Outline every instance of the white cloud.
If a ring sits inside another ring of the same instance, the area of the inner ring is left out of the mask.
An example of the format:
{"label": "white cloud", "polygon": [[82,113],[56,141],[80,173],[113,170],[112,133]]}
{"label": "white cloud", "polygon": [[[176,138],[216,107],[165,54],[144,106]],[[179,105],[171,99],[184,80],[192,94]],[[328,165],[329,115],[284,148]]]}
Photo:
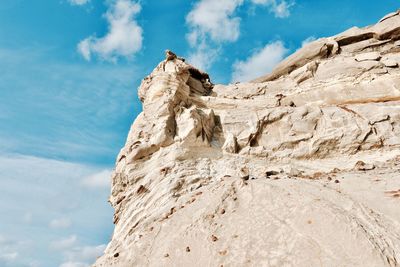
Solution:
{"label": "white cloud", "polygon": [[86,262],[94,261],[95,259],[103,254],[106,248],[106,244],[100,244],[102,245],[90,246],[84,246],[82,247],[78,246],[73,248],[68,251],[65,252],[66,257],[71,261]]}
{"label": "white cloud", "polygon": [[276,17],[281,18],[285,18],[290,16],[290,12],[289,8],[294,4],[290,4],[285,1],[283,1],[278,4],[274,6],[273,6],[272,10],[274,13]]}
{"label": "white cloud", "polygon": [[195,66],[200,69],[205,70],[206,70],[210,67],[213,62],[213,60],[217,57],[219,53],[219,49],[214,48],[210,47],[204,42],[200,44],[199,44],[195,51],[190,54],[187,61],[194,66]]}
{"label": "white cloud", "polygon": [[219,53],[219,48],[216,48],[212,43],[218,44],[225,42],[234,42],[239,38],[240,30],[240,18],[234,15],[235,12],[238,7],[243,4],[244,0],[221,0],[217,1],[211,0],[201,0],[195,4],[193,8],[186,17],[186,22],[190,29],[190,31],[187,35],[187,39],[193,50],[188,57],[188,62],[197,67],[204,70],[207,70],[217,58]]}
{"label": "white cloud", "polygon": [[65,250],[71,248],[76,245],[77,241],[77,237],[76,235],[72,235],[66,238],[54,241],[50,244],[50,248],[57,250]]}
{"label": "white cloud", "polygon": [[303,47],[308,44],[316,40],[317,38],[313,36],[311,36],[302,41],[302,47]]}
{"label": "white cloud", "polygon": [[218,42],[225,41],[235,41],[239,36],[240,28],[239,30],[240,22],[240,18],[235,16],[234,13],[237,7],[243,4],[244,0],[221,0],[217,1],[213,0],[202,0],[197,3],[187,16],[186,19],[187,24],[191,27],[192,31],[189,35],[189,42],[193,45],[197,42],[199,38],[204,38],[207,34],[214,41]]}
{"label": "white cloud", "polygon": [[92,49],[93,43],[92,45],[93,39],[93,37],[89,37],[81,41],[78,45],[78,50],[85,59],[89,61],[91,58]]}
{"label": "white cloud", "polygon": [[111,184],[111,170],[103,170],[99,172],[86,177],[82,180],[82,185],[86,187],[93,188],[109,188]]}
{"label": "white cloud", "polygon": [[57,229],[65,229],[70,227],[71,225],[71,220],[68,218],[57,218],[59,219],[54,219],[50,221],[49,226],[50,228]]}
{"label": "white cloud", "polygon": [[[197,44],[199,41],[204,40],[206,36],[210,37],[212,41],[217,42],[229,41],[231,42],[237,40],[240,34],[240,17],[235,16],[235,12],[244,2],[244,0],[221,0],[217,1],[213,0],[202,0],[197,2],[189,13],[186,18],[186,22],[190,28],[190,32],[188,36],[189,43],[193,46]],[[287,17],[291,14],[289,8],[294,5],[284,0],[250,0],[253,4],[266,6],[274,13],[276,17],[283,18]]]}
{"label": "white cloud", "polygon": [[243,61],[236,61],[233,66],[233,70],[232,81],[248,81],[258,77],[266,74],[272,70],[284,57],[288,50],[281,41],[278,41],[268,44],[261,49],[254,52],[250,57]]}
{"label": "white cloud", "polygon": [[[294,4],[283,0],[221,0],[217,1],[213,0],[200,0],[195,4],[193,8],[186,17],[186,23],[189,27],[189,32],[187,35],[187,39],[193,50],[191,52],[188,57],[188,61],[194,65],[202,69],[207,70],[218,57],[221,45],[225,42],[234,42],[240,37],[240,26],[241,18],[236,15],[236,10],[247,1],[255,5],[261,5],[267,7],[270,11],[274,13],[275,17],[284,18],[290,16],[290,7]],[[84,54],[86,50],[85,44],[82,44],[82,50]]]}
{"label": "white cloud", "polygon": [[68,2],[72,5],[84,5],[88,3],[89,2],[91,1],[89,0],[68,0]]}
{"label": "white cloud", "polygon": [[280,18],[286,18],[290,16],[290,9],[294,4],[294,2],[288,2],[284,0],[278,1],[280,0],[250,0],[255,4],[257,4],[267,6],[272,13],[274,13],[275,17]]}
{"label": "white cloud", "polygon": [[195,66],[201,69],[206,70],[210,67],[217,57],[219,49],[214,47],[211,43],[216,43],[218,45],[223,42],[232,42],[237,40],[240,34],[240,18],[234,15],[236,8],[243,4],[244,0],[221,0],[217,1],[211,0],[202,0],[196,3],[193,8],[186,17],[186,22],[190,29],[190,31],[187,36],[187,39],[190,45],[194,50],[188,55],[188,61]]}
{"label": "white cloud", "polygon": [[90,60],[93,54],[99,55],[102,59],[114,61],[121,56],[126,57],[130,57],[139,51],[142,47],[143,36],[142,35],[143,31],[135,19],[135,16],[141,11],[141,7],[139,3],[129,0],[116,0],[111,5],[105,16],[109,24],[108,32],[104,37],[98,38],[94,36],[91,36],[85,39],[78,44],[78,50],[86,60]]}

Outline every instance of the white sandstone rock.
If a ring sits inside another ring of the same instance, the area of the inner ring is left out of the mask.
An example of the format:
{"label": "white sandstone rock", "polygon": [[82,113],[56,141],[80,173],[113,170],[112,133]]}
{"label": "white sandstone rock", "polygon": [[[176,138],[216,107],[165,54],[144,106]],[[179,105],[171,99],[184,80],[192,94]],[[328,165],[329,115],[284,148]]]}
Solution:
{"label": "white sandstone rock", "polygon": [[380,61],[387,67],[394,68],[398,67],[398,62],[396,60],[389,58],[385,58]]}
{"label": "white sandstone rock", "polygon": [[367,53],[359,54],[355,56],[355,60],[360,62],[363,61],[379,61],[381,58],[381,56],[379,52],[371,52]]}
{"label": "white sandstone rock", "polygon": [[112,192],[109,200],[115,211],[114,218],[115,228],[113,236],[104,254],[94,265],[99,267],[162,266],[384,266],[399,266],[400,260],[400,70],[397,66],[400,19],[399,11],[382,18],[378,24],[363,28],[353,28],[334,37],[321,39],[305,46],[279,64],[271,73],[252,82],[214,86],[207,74],[186,63],[169,50],[166,57],[142,83],[138,91],[144,110],[133,123],[125,145],[119,154],[112,178]]}

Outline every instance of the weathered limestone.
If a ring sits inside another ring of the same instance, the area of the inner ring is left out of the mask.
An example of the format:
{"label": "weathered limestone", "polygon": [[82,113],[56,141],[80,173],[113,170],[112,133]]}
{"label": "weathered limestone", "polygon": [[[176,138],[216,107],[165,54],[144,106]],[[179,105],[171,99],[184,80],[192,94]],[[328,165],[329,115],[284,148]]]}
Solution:
{"label": "weathered limestone", "polygon": [[376,25],[364,28],[353,28],[334,37],[321,39],[305,46],[279,64],[273,72],[252,82],[227,85],[213,85],[208,75],[190,65],[170,51],[166,51],[166,57],[142,83],[139,89],[139,96],[143,104],[143,111],[133,124],[124,147],[118,156],[112,182],[110,201],[115,210],[114,220],[115,226],[114,234],[103,256],[93,266],[362,266],[400,266],[400,178],[400,45],[400,14],[396,12],[386,16]]}

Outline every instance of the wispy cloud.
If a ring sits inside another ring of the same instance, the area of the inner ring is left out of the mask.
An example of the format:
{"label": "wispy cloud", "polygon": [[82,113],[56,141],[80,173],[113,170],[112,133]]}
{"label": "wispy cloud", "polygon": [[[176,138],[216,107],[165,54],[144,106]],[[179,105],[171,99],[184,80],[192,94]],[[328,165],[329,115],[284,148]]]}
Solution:
{"label": "wispy cloud", "polygon": [[109,188],[111,183],[111,170],[106,169],[108,170],[103,170],[99,172],[86,177],[82,180],[82,185],[88,188]]}
{"label": "wispy cloud", "polygon": [[302,41],[302,42],[301,46],[303,47],[308,44],[316,40],[317,38],[313,36],[311,36],[309,37]]}
{"label": "wispy cloud", "polygon": [[233,82],[240,81],[248,81],[270,72],[284,57],[287,54],[288,50],[281,41],[276,41],[266,45],[262,48],[257,50],[250,56],[246,59],[242,61],[236,61],[233,66],[233,70],[232,79]]}
{"label": "wispy cloud", "polygon": [[290,8],[294,5],[294,1],[290,2],[284,0],[278,1],[280,0],[251,0],[254,4],[258,4],[261,5],[268,7],[269,11],[273,13],[277,18],[286,18],[290,16]]}
{"label": "wispy cloud", "polygon": [[95,36],[91,36],[85,39],[78,44],[78,50],[86,60],[90,60],[93,54],[95,54],[106,60],[116,61],[118,57],[125,57],[129,58],[142,49],[143,31],[135,19],[137,15],[141,10],[141,5],[137,2],[129,0],[116,0],[111,2],[109,9],[105,15],[106,18],[109,25],[108,33],[103,37],[99,38]]}
{"label": "wispy cloud", "polygon": [[88,261],[93,263],[94,259],[95,259],[103,254],[106,248],[105,244],[102,245],[94,246],[77,246],[70,249],[65,250],[64,252],[64,256],[67,260],[59,266],[61,267],[89,267]]}
{"label": "wispy cloud", "polygon": [[209,69],[214,61],[218,56],[220,52],[219,48],[212,47],[210,46],[203,40],[188,57],[188,62],[193,65],[200,69],[205,70]]}
{"label": "wispy cloud", "polygon": [[86,262],[95,259],[103,254],[105,249],[106,249],[106,244],[101,244],[103,245],[91,246],[78,246],[66,252],[66,257],[71,260],[75,260],[81,262]]}
{"label": "wispy cloud", "polygon": [[32,243],[27,241],[23,241],[19,240],[14,237],[6,237],[0,233],[0,266],[5,267],[34,267],[38,266],[36,260],[28,259],[24,258],[23,251],[28,247],[32,245]]}
{"label": "wispy cloud", "polygon": [[10,264],[11,267],[11,264],[17,260],[18,256],[19,256],[17,252],[2,252],[4,253],[0,253],[0,263],[9,264]]}
{"label": "wispy cloud", "polygon": [[50,248],[52,249],[59,250],[65,250],[70,248],[77,244],[77,237],[78,236],[74,235],[69,236],[69,237],[54,241],[50,244]]}
{"label": "wispy cloud", "polygon": [[27,223],[28,224],[32,223],[33,219],[33,215],[32,212],[28,211],[23,215],[23,222]]}
{"label": "wispy cloud", "polygon": [[[0,238],[0,266],[32,266],[38,262],[42,266],[56,266],[64,262],[79,262],[87,265],[92,263],[102,252],[111,235],[112,229],[112,210],[107,201],[110,188],[93,188],[89,191],[81,185],[84,178],[102,172],[98,167],[28,156],[8,155],[0,155],[0,215],[1,219]],[[28,212],[32,215],[32,219],[28,225],[21,218]]]}
{"label": "wispy cloud", "polygon": [[68,0],[68,2],[72,5],[77,5],[79,6],[84,5],[90,2],[90,0]]}
{"label": "wispy cloud", "polygon": [[78,239],[76,235],[73,235],[67,238],[55,241],[51,245],[51,249],[60,250],[65,260],[60,266],[72,267],[89,266],[88,262],[89,263],[93,263],[95,259],[103,254],[107,246],[104,244],[93,246],[83,246],[79,245]]}
{"label": "wispy cloud", "polygon": [[51,249],[60,251],[62,253],[65,260],[60,266],[89,266],[88,263],[93,263],[95,259],[103,254],[106,247],[106,245],[104,244],[93,246],[83,246],[79,244],[78,238],[76,235],[72,235],[66,238],[54,241],[50,245]]}
{"label": "wispy cloud", "polygon": [[70,227],[72,223],[70,219],[65,217],[63,218],[57,218],[50,221],[49,226],[50,228],[55,229],[65,229]]}

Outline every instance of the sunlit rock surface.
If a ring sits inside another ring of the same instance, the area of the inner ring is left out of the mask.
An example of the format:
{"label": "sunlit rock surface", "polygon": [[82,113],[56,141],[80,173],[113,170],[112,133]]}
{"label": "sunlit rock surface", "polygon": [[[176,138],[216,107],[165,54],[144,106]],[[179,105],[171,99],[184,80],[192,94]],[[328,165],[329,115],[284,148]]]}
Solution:
{"label": "sunlit rock surface", "polygon": [[118,156],[112,180],[112,190],[110,201],[115,210],[115,232],[104,254],[93,266],[362,266],[400,266],[400,14],[396,12],[388,15],[374,26],[363,28],[352,28],[337,36],[321,39],[307,45],[280,63],[272,73],[248,83],[225,85],[213,85],[207,74],[185,63],[183,59],[168,51],[167,56],[141,84],[139,95],[144,108],[132,126],[125,145]]}

